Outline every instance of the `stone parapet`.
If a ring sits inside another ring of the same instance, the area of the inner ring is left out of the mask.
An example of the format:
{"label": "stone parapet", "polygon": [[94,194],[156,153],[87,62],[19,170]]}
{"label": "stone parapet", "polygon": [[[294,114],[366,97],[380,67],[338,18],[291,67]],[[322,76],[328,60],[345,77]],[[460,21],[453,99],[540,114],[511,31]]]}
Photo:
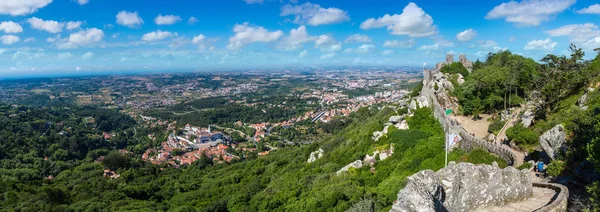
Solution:
{"label": "stone parapet", "polygon": [[568,188],[564,186],[559,184],[545,183],[533,183],[533,186],[536,187],[546,188],[554,190],[557,193],[551,202],[547,205],[539,209],[535,210],[537,212],[566,212],[567,210],[569,193]]}

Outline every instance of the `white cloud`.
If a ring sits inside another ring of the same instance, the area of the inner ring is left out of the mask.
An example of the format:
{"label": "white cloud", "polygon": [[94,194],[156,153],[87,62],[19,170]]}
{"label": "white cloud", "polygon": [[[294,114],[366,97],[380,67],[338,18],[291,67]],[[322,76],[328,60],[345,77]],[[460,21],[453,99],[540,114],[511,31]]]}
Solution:
{"label": "white cloud", "polygon": [[495,7],[486,15],[485,19],[494,19],[503,18],[507,22],[515,23],[518,26],[539,26],[542,22],[547,21],[554,17],[557,14],[565,10],[575,3],[577,0],[522,0],[521,2],[511,1],[507,3],[503,3]]}
{"label": "white cloud", "polygon": [[79,21],[69,21],[68,23],[67,21],[66,28],[67,30],[71,30],[80,29],[83,22]]}
{"label": "white cloud", "polygon": [[263,4],[264,2],[264,0],[244,0],[244,2],[246,2],[248,4]]}
{"label": "white cloud", "polygon": [[88,53],[84,53],[81,57],[82,60],[89,60],[94,58],[92,57],[96,56],[91,52],[86,52]]}
{"label": "white cloud", "polygon": [[32,28],[46,31],[50,33],[57,33],[61,32],[63,27],[64,27],[64,24],[56,21],[50,20],[45,20],[35,17],[30,18],[26,21],[31,25]]}
{"label": "white cloud", "polygon": [[319,35],[315,41],[315,47],[320,49],[323,52],[336,52],[341,50],[342,48],[341,42],[339,42],[332,36],[327,34],[325,35]]}
{"label": "white cloud", "polygon": [[192,42],[195,44],[200,44],[204,42],[206,38],[204,35],[200,34],[200,35],[193,37]]}
{"label": "white cloud", "polygon": [[57,54],[57,59],[62,60],[64,60],[72,58],[74,55],[71,53],[67,52],[65,53],[61,53]]}
{"label": "white cloud", "polygon": [[394,51],[392,50],[384,50],[382,53],[382,55],[390,55],[394,53]]}
{"label": "white cloud", "polygon": [[296,29],[292,29],[290,32],[289,36],[285,37],[281,41],[277,46],[278,49],[283,50],[289,51],[294,50],[301,48],[304,43],[312,41],[315,41],[317,38],[309,35],[304,25],[302,25]]}
{"label": "white cloud", "polygon": [[229,42],[227,46],[228,49],[233,50],[239,49],[244,47],[249,44],[257,42],[266,43],[275,41],[279,39],[283,34],[282,30],[273,31],[269,31],[263,27],[259,26],[251,26],[246,22],[242,24],[236,24],[233,29],[233,31],[235,34],[234,36],[230,37]]}
{"label": "white cloud", "polygon": [[193,16],[188,19],[188,24],[193,25],[198,22],[200,21],[195,17],[194,18]]}
{"label": "white cloud", "polygon": [[414,39],[409,39],[405,40],[400,40],[402,41],[396,40],[389,40],[384,42],[383,47],[396,48],[412,48],[415,44],[416,43]]}
{"label": "white cloud", "polygon": [[99,29],[95,28],[88,28],[90,29],[81,30],[78,32],[70,34],[69,38],[62,40],[64,41],[57,46],[61,49],[74,48],[75,48],[86,45],[95,43],[100,41],[103,39],[104,35],[103,31]]}
{"label": "white cloud", "polygon": [[133,12],[121,11],[116,16],[116,23],[125,26],[132,28],[136,28],[144,24],[144,22],[137,12]]}
{"label": "white cloud", "polygon": [[308,51],[306,50],[304,50],[300,52],[298,56],[299,58],[303,58],[307,56],[308,55]]}
{"label": "white cloud", "polygon": [[0,41],[1,40],[3,44],[8,45],[10,45],[16,43],[20,41],[20,38],[18,36],[10,35],[4,35],[0,37]]}
{"label": "white cloud", "polygon": [[589,7],[579,10],[575,11],[578,13],[583,14],[600,14],[600,4],[593,4],[595,5],[590,5]]}
{"label": "white cloud", "polygon": [[37,10],[46,6],[52,2],[52,0],[3,0],[0,4],[0,14],[8,14],[13,16],[28,15],[33,13],[37,11]]}
{"label": "white cloud", "polygon": [[490,40],[482,40],[477,42],[481,48],[491,48],[498,45],[497,42]]}
{"label": "white cloud", "polygon": [[171,25],[176,23],[181,20],[180,16],[171,15],[167,15],[163,16],[159,14],[154,20],[157,25]]}
{"label": "white cloud", "polygon": [[393,35],[407,35],[411,37],[421,37],[433,35],[437,33],[436,27],[433,23],[433,18],[415,4],[415,3],[410,2],[403,10],[402,14],[397,14],[391,15],[387,14],[377,19],[371,18],[361,23],[360,28],[365,30],[368,29],[386,27]]}
{"label": "white cloud", "polygon": [[524,49],[527,50],[544,50],[548,51],[555,50],[553,49],[557,46],[557,42],[553,42],[549,37],[548,39],[542,40],[534,40],[530,41],[525,45]]}
{"label": "white cloud", "polygon": [[81,5],[85,5],[85,4],[89,3],[89,0],[75,0],[75,2]]}
{"label": "white cloud", "polygon": [[328,59],[332,58],[337,54],[333,52],[329,52],[331,53],[324,54],[320,56],[320,59]]}
{"label": "white cloud", "polygon": [[305,4],[293,6],[288,4],[284,6],[281,11],[281,16],[288,16],[292,15],[295,16],[293,22],[297,24],[303,24],[305,23],[314,26],[322,25],[327,24],[333,24],[351,20],[350,19],[346,11],[336,8],[331,7],[329,8],[322,8],[319,4],[303,3]]}
{"label": "white cloud", "polygon": [[475,38],[477,34],[477,32],[476,31],[472,29],[468,29],[468,30],[463,31],[459,33],[456,35],[456,39],[462,42],[466,42],[471,40]]}
{"label": "white cloud", "polygon": [[371,44],[364,44],[360,46],[356,49],[357,54],[358,53],[368,53],[372,52],[375,48],[375,46]]}
{"label": "white cloud", "polygon": [[24,39],[23,43],[24,42],[27,43],[35,41],[35,38],[31,37]]}
{"label": "white cloud", "polygon": [[45,40],[48,42],[52,43],[57,41],[62,37],[59,35],[57,35],[53,37],[49,37]]}
{"label": "white cloud", "polygon": [[440,44],[436,43],[437,44],[428,45],[424,45],[417,48],[417,50],[422,51],[432,51],[439,50],[441,46]]}
{"label": "white cloud", "polygon": [[355,42],[364,43],[368,43],[372,42],[372,40],[369,36],[365,35],[357,34],[356,34],[349,36],[345,41],[345,43],[351,43]]}
{"label": "white cloud", "polygon": [[600,37],[600,31],[597,25],[590,23],[586,23],[584,24],[578,24],[566,25],[555,29],[544,31],[551,36],[556,37],[565,36],[570,38],[570,42],[575,43],[573,44],[581,45],[586,48],[593,48],[585,44],[591,44],[588,42],[596,38]]}
{"label": "white cloud", "polygon": [[4,31],[4,33],[19,33],[23,31],[23,29],[21,25],[17,23],[10,21],[0,22],[0,31]]}
{"label": "white cloud", "polygon": [[158,30],[153,32],[147,33],[142,36],[142,40],[144,41],[148,41],[149,42],[161,40],[171,36],[176,35],[176,33],[172,33],[167,31],[165,31]]}

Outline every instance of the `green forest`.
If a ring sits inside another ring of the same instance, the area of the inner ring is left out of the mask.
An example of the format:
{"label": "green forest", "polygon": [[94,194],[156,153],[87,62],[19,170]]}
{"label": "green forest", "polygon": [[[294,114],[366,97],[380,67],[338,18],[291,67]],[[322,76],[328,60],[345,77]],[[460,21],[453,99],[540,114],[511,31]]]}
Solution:
{"label": "green forest", "polygon": [[[0,117],[2,153],[0,173],[0,209],[12,211],[219,211],[256,211],[260,210],[279,211],[339,211],[368,208],[372,210],[387,211],[395,199],[398,191],[404,186],[407,176],[424,169],[438,169],[444,166],[444,149],[442,128],[432,116],[430,108],[420,108],[409,121],[411,130],[392,130],[384,137],[373,143],[372,132],[383,129],[383,123],[392,115],[398,112],[386,107],[381,110],[373,108],[365,110],[335,135],[321,142],[303,146],[290,146],[279,149],[266,156],[224,164],[208,165],[205,160],[198,160],[196,164],[179,169],[145,163],[139,159],[141,146],[149,147],[155,145],[134,136],[135,123],[127,116],[107,111],[97,112],[89,108],[47,108],[11,107],[3,104],[0,108]],[[396,151],[390,158],[375,163],[373,173],[368,165],[336,176],[336,171],[352,161],[358,160],[377,149],[388,148],[391,144]],[[500,162],[502,166],[507,166],[502,160],[482,150],[467,153],[456,150],[450,156],[450,160],[480,163]],[[94,116],[97,122],[107,121],[106,126],[114,126],[117,135],[110,140],[105,140],[100,137],[102,130],[92,130],[83,117]],[[321,147],[326,153],[323,157],[310,164],[306,162],[310,153]],[[102,176],[104,168],[110,168],[120,174],[121,178],[109,179]],[[132,151],[133,155],[114,152],[121,146]],[[104,162],[93,162],[98,156],[105,156]],[[107,120],[102,114],[112,114]],[[46,178],[53,174],[53,179]]]}

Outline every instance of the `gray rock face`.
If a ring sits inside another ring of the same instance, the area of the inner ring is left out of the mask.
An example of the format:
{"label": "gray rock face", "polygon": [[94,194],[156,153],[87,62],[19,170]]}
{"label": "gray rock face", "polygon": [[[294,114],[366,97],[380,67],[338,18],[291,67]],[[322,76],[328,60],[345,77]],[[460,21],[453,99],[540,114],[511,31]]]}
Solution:
{"label": "gray rock face", "polygon": [[578,99],[577,105],[581,108],[585,110],[589,107],[586,105],[588,101],[588,95],[589,93],[594,91],[596,89],[592,88],[587,88],[586,92]]}
{"label": "gray rock face", "polygon": [[344,172],[347,172],[351,167],[354,168],[360,168],[364,165],[363,164],[361,160],[357,160],[345,166],[341,169],[336,172],[337,175],[338,173],[338,175]]}
{"label": "gray rock face", "polygon": [[555,157],[555,156],[566,140],[566,133],[563,125],[559,124],[544,133],[540,138],[540,144],[544,150],[553,161]]}
{"label": "gray rock face", "polygon": [[397,200],[392,207],[391,211],[468,211],[480,207],[503,204],[507,202],[521,201],[533,195],[533,189],[531,179],[529,174],[526,170],[520,171],[511,166],[504,169],[497,168],[497,164],[491,165],[475,165],[468,163],[463,163],[455,164],[451,162],[448,167],[441,169],[437,172],[429,170],[422,171],[409,177],[407,186],[399,192]]}
{"label": "gray rock face", "polygon": [[521,122],[526,128],[531,126],[533,123],[534,118],[534,114],[531,110],[527,110],[522,116],[521,118]]}
{"label": "gray rock face", "polygon": [[309,158],[307,162],[310,163],[314,162],[315,161],[323,156],[324,150],[320,148],[319,149],[319,150],[312,152],[311,153]]}

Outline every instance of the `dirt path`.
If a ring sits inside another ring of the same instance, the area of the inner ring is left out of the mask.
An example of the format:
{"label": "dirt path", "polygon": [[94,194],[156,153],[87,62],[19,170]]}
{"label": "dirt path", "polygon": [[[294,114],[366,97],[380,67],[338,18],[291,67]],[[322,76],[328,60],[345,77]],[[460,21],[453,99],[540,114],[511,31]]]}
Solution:
{"label": "dirt path", "polygon": [[486,120],[492,116],[487,114],[483,114],[479,116],[483,117],[482,118],[478,120],[474,120],[469,116],[461,116],[449,115],[449,118],[458,121],[459,125],[461,126],[470,133],[475,133],[475,137],[485,139],[485,138],[488,134],[488,127],[491,123]]}
{"label": "dirt path", "polygon": [[[508,121],[506,123],[497,136],[495,142],[499,143],[506,138],[507,138],[506,134],[506,130],[511,127],[518,123],[518,115],[523,108],[521,107],[516,109],[512,114],[511,112],[511,119]],[[502,143],[502,147],[512,152],[516,157],[514,163],[514,167],[518,167],[523,164],[525,157],[524,153],[521,152],[514,149],[507,145],[503,144]]]}

